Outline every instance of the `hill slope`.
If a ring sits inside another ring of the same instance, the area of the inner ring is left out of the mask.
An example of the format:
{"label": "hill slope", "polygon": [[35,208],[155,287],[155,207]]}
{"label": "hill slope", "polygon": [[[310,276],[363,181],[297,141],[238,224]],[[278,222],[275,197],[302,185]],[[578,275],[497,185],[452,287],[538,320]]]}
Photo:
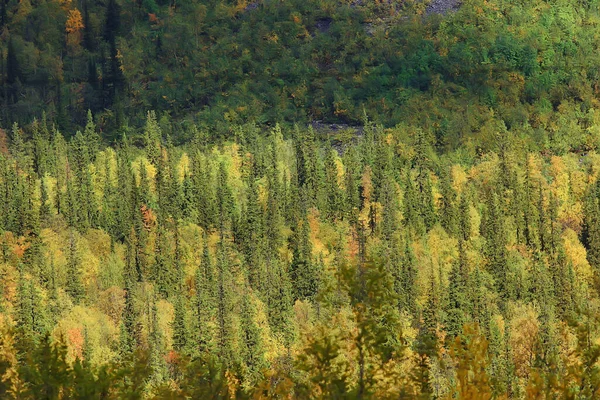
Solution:
{"label": "hill slope", "polygon": [[438,2],[364,2],[324,0],[263,1],[254,3],[219,1],[190,1],[174,3],[150,0],[134,2],[88,0],[82,3],[47,1],[31,7],[28,2],[3,1],[1,25],[3,59],[1,121],[6,129],[14,119],[25,125],[44,111],[62,127],[83,126],[87,109],[92,109],[107,137],[124,125],[141,126],[147,110],[152,109],[176,122],[172,133],[185,137],[181,121],[191,119],[227,135],[231,126],[253,121],[259,124],[294,123],[321,120],[328,122],[362,123],[365,112],[371,120],[389,126],[404,123],[422,127],[436,138],[440,149],[470,144],[487,147],[487,126],[502,124],[519,135],[531,137],[537,145],[559,151],[573,147],[584,149],[597,146],[597,138],[587,138],[589,128],[597,125],[600,53],[596,39],[599,20],[598,3],[497,0],[469,0],[456,12],[442,16],[426,11],[439,8]]}

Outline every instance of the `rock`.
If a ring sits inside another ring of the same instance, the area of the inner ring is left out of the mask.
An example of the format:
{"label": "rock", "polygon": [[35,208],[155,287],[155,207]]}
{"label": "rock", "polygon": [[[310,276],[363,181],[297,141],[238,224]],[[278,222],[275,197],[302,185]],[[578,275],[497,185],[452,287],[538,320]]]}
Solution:
{"label": "rock", "polygon": [[439,14],[443,15],[451,11],[455,11],[459,8],[461,4],[461,0],[432,0],[430,4],[426,7],[426,15]]}

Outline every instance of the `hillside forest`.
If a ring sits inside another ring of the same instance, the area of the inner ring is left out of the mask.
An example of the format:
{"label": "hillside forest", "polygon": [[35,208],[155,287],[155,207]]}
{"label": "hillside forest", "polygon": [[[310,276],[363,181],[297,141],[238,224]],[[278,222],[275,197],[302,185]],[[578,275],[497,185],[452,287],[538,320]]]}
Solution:
{"label": "hillside forest", "polygon": [[417,129],[388,129],[366,122],[364,134],[341,153],[317,139],[314,129],[295,128],[287,140],[278,126],[267,133],[251,125],[238,129],[236,139],[212,146],[201,133],[184,147],[165,141],[153,111],[144,126],[144,146],[134,146],[125,135],[116,147],[102,146],[92,119],[69,141],[42,120],[32,123],[32,140],[24,140],[21,128],[12,126],[11,140],[0,159],[2,330],[1,357],[2,395],[11,398],[245,398],[473,398],[594,398],[598,395],[600,224],[600,155],[545,155],[529,151],[517,139],[498,134],[497,151],[466,159],[458,155],[437,156],[425,132]]}
{"label": "hillside forest", "polygon": [[593,0],[469,0],[441,15],[430,1],[297,0],[248,2],[242,1],[0,0],[0,399],[600,399],[600,159],[599,68],[600,2]]}

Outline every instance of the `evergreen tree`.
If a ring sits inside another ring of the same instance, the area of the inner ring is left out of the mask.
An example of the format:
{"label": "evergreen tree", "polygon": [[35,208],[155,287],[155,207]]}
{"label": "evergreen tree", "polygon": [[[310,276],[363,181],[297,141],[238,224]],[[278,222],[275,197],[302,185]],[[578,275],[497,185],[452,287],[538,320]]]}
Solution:
{"label": "evergreen tree", "polygon": [[508,286],[509,286],[507,271],[507,253],[506,246],[507,242],[504,221],[504,217],[500,208],[497,194],[493,192],[488,195],[485,219],[481,226],[482,234],[486,240],[486,248],[485,252],[488,263],[488,269],[494,278],[497,290],[501,297],[504,301],[508,300],[509,294]]}
{"label": "evergreen tree", "polygon": [[585,199],[584,210],[584,217],[582,235],[582,242],[586,248],[587,252],[587,259],[592,267],[597,277],[600,273],[600,207],[597,193],[600,192],[600,183],[596,183],[596,186],[589,189]]}
{"label": "evergreen tree", "polygon": [[223,235],[227,227],[229,227],[231,223],[233,215],[234,199],[228,183],[228,175],[226,167],[224,163],[220,163],[219,167],[216,196],[218,201],[217,205],[217,209],[219,224],[221,235]]}
{"label": "evergreen tree", "polygon": [[[449,234],[453,235],[457,233],[457,221],[465,217],[462,216],[458,217],[457,213],[456,200],[457,196],[455,191],[452,186],[450,174],[444,168],[441,177],[441,187],[440,185],[441,199],[439,213],[439,219],[442,226]],[[464,211],[459,208],[458,212]]]}
{"label": "evergreen tree", "polygon": [[320,277],[319,272],[312,258],[312,248],[309,235],[310,229],[308,220],[304,217],[296,226],[296,230],[290,239],[290,246],[292,250],[292,261],[289,269],[290,273],[290,278],[293,283],[294,295],[294,299],[310,299],[314,297],[318,290]]}
{"label": "evergreen tree", "polygon": [[129,360],[136,349],[137,341],[136,331],[137,319],[137,314],[134,305],[132,287],[126,286],[124,291],[125,293],[125,304],[121,318],[119,344],[119,353],[121,360]]}
{"label": "evergreen tree", "polygon": [[19,265],[19,278],[17,289],[17,294],[14,320],[16,323],[16,346],[19,357],[25,357],[32,346],[37,345],[47,332],[47,326],[46,311],[39,290],[33,282],[25,276],[22,265]]}
{"label": "evergreen tree", "polygon": [[345,171],[344,175],[345,181],[345,187],[346,191],[345,196],[346,212],[353,223],[356,223],[357,215],[361,207],[360,200],[360,192],[359,188],[360,176],[360,161],[355,146],[352,146],[344,155],[344,159]]}
{"label": "evergreen tree", "polygon": [[446,330],[451,336],[456,336],[462,333],[463,327],[470,319],[470,309],[468,289],[469,287],[468,276],[469,276],[465,250],[465,245],[463,241],[459,239],[459,257],[457,261],[453,263],[449,278],[448,299],[446,305],[447,309],[446,314]]}
{"label": "evergreen tree", "polygon": [[175,299],[174,304],[173,336],[173,348],[178,351],[185,352],[188,350],[189,342],[189,333],[186,322],[186,306],[183,294],[179,294]]}
{"label": "evergreen tree", "polygon": [[154,272],[153,276],[155,281],[158,293],[165,297],[174,292],[177,287],[177,274],[170,251],[169,252],[170,245],[165,227],[160,223],[157,230],[157,234],[155,250],[155,259]]}
{"label": "evergreen tree", "polygon": [[460,202],[458,210],[459,218],[459,238],[466,242],[470,241],[472,227],[471,222],[470,209],[469,204],[466,193],[463,192],[461,196]]}
{"label": "evergreen tree", "polygon": [[162,140],[162,134],[160,126],[157,121],[155,111],[149,111],[147,115],[146,124],[144,130],[144,141],[147,158],[153,165],[158,166],[161,155],[162,148],[161,144]]}
{"label": "evergreen tree", "polygon": [[264,358],[264,350],[262,344],[261,334],[258,326],[254,321],[255,310],[250,300],[250,296],[247,292],[243,298],[241,314],[241,331],[242,335],[241,344],[241,358],[243,365],[244,380],[249,387],[255,386],[260,377],[262,371],[266,366]]}
{"label": "evergreen tree", "polygon": [[427,154],[429,150],[429,146],[424,132],[420,130],[417,136],[415,147],[415,156],[413,160],[413,166],[417,173],[415,181],[417,190],[416,200],[418,205],[419,213],[424,223],[427,230],[431,229],[436,221],[431,183],[429,164],[430,162]]}
{"label": "evergreen tree", "polygon": [[343,209],[343,196],[339,184],[337,160],[336,154],[334,150],[326,151],[325,158],[325,179],[326,201],[327,208],[324,210],[327,217],[333,220],[337,219],[341,216],[340,213]]}
{"label": "evergreen tree", "polygon": [[203,243],[203,254],[200,266],[196,269],[195,278],[195,283],[196,289],[195,298],[194,319],[195,339],[196,347],[199,353],[207,352],[212,349],[211,345],[212,331],[210,323],[215,314],[214,305],[214,295],[215,281],[213,271],[213,266],[211,261],[208,247],[208,243],[205,236]]}
{"label": "evergreen tree", "polygon": [[69,242],[69,253],[67,265],[67,274],[66,291],[73,299],[76,304],[82,301],[85,295],[85,289],[81,280],[82,276],[80,260],[77,250],[77,246],[75,236],[73,232],[71,232]]}
{"label": "evergreen tree", "polygon": [[150,351],[150,358],[149,363],[151,368],[150,385],[154,387],[158,387],[166,381],[168,377],[168,371],[164,356],[165,350],[164,335],[159,326],[158,321],[156,301],[153,301],[151,315],[151,324],[149,337]]}
{"label": "evergreen tree", "polygon": [[228,284],[229,273],[228,268],[228,258],[227,249],[225,243],[221,240],[219,243],[217,264],[216,289],[217,339],[217,353],[222,361],[226,363],[231,360],[230,347],[229,343],[230,335],[230,298]]}

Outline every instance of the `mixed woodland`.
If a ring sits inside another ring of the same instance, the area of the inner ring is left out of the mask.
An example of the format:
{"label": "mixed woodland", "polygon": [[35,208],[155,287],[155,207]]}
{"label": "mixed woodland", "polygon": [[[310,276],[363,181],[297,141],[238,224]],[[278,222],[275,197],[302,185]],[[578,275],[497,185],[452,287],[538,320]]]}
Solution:
{"label": "mixed woodland", "polygon": [[428,2],[312,0],[279,2],[0,0],[0,83],[0,398],[15,399],[392,399],[594,399],[600,397],[600,54],[600,1],[465,0],[459,10],[441,16],[427,11]]}

